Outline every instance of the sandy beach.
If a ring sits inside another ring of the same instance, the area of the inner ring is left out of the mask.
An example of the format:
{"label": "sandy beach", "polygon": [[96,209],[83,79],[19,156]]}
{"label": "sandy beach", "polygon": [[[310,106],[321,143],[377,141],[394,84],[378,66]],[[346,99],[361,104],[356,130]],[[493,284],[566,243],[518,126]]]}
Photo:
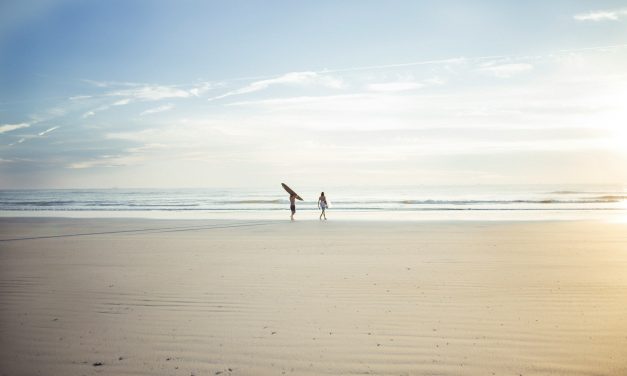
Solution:
{"label": "sandy beach", "polygon": [[0,222],[0,375],[281,375],[343,375],[352,374],[409,375],[626,375],[627,367],[627,225],[596,222],[318,222],[104,219],[2,218]]}

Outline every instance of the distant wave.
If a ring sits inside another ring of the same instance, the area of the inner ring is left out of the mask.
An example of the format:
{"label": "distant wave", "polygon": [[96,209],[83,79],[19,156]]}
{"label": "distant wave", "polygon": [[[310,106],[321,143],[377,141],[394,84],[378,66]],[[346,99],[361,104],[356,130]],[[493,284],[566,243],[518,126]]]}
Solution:
{"label": "distant wave", "polygon": [[6,202],[0,202],[0,205],[4,206],[7,205],[12,205],[35,206],[52,206],[69,205],[76,204],[78,201],[56,200],[54,201],[28,201]]}
{"label": "distant wave", "polygon": [[[128,206],[133,207],[174,207],[172,208],[180,207],[196,207],[200,205],[198,204],[185,204],[181,203],[171,204],[163,204],[159,203],[155,204],[147,204],[141,203],[143,204],[130,203],[132,204],[128,204]],[[123,204],[111,204],[111,206],[126,206]],[[104,206],[106,205],[102,205],[100,206]]]}
{"label": "distant wave", "polygon": [[[114,202],[92,201],[55,200],[49,201],[0,201],[0,210],[19,210],[23,209],[32,210],[39,208],[43,210],[161,210],[222,210],[229,206],[231,210],[244,210],[249,209],[260,210],[258,204],[266,205],[262,210],[268,210],[281,204],[286,204],[287,200],[277,199],[211,200],[195,202],[192,198],[179,202],[158,202],[158,200],[151,200],[151,202],[132,202],[118,201]],[[508,208],[526,204],[531,205],[546,205],[551,204],[557,206],[579,204],[604,204],[617,203],[627,200],[627,195],[606,195],[591,198],[564,200],[551,199],[527,200],[441,200],[434,199],[418,200],[365,200],[361,201],[353,200],[334,200],[333,207],[339,209],[373,209],[398,210],[404,207],[435,206],[456,206],[465,207],[492,205],[502,206]],[[315,204],[309,201],[308,205]]]}
{"label": "distant wave", "polygon": [[54,201],[28,201],[6,202],[0,202],[0,209],[7,206],[18,206],[35,207],[40,206],[44,207],[57,206],[73,206],[92,207],[90,206],[99,207],[189,207],[198,206],[198,204],[194,204],[174,203],[175,204],[159,203],[155,204],[143,203],[139,204],[135,203],[113,202],[95,202],[73,201],[63,201],[58,200]]}
{"label": "distant wave", "polygon": [[[393,208],[371,207],[349,207],[335,209],[342,211],[397,211],[401,212],[422,211],[553,211],[557,210],[562,211],[627,211],[623,208],[599,207],[553,208],[549,207],[545,208],[519,208],[515,207],[499,208],[483,208],[461,207],[431,207],[409,208]],[[38,207],[13,207],[11,208],[1,208],[0,210],[11,211],[30,211],[35,212],[39,211],[82,212],[87,212],[91,211],[98,212],[103,212],[107,211],[116,212],[140,212],[144,211],[149,212],[164,211],[168,212],[179,211],[196,211],[219,212],[227,212],[231,211],[236,212],[240,211],[244,212],[248,211],[253,212],[259,211],[259,209],[253,208],[171,208],[109,208],[107,209],[95,207],[91,208],[64,208]],[[315,207],[300,207],[298,211],[320,211]],[[286,208],[267,208],[262,211],[284,211],[289,210]]]}
{"label": "distant wave", "polygon": [[550,194],[571,195],[606,195],[621,194],[624,192],[616,191],[580,191],[568,190],[564,190],[562,191],[553,191],[548,193]]}
{"label": "distant wave", "polygon": [[595,199],[601,200],[605,200],[613,202],[624,201],[622,200],[627,200],[627,195],[606,195],[604,196],[600,196]]}
{"label": "distant wave", "polygon": [[288,200],[276,199],[260,200],[254,199],[250,199],[252,200],[233,200],[217,201],[217,203],[222,204],[268,204],[277,203],[275,204],[284,203]]}
{"label": "distant wave", "polygon": [[507,205],[514,204],[585,204],[618,202],[626,198],[619,198],[622,196],[603,196],[599,198],[571,200],[541,199],[543,200],[407,200],[399,201],[399,203],[406,204],[422,205],[425,204],[438,204],[461,205],[492,204],[503,204]]}

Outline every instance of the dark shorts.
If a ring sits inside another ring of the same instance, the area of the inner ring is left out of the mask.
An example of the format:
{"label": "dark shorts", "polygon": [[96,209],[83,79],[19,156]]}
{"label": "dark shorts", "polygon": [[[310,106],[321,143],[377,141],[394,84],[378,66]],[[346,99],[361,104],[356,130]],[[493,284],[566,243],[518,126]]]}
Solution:
{"label": "dark shorts", "polygon": [[296,208],[295,205],[291,204],[293,205],[290,205],[291,212],[294,213],[296,212]]}

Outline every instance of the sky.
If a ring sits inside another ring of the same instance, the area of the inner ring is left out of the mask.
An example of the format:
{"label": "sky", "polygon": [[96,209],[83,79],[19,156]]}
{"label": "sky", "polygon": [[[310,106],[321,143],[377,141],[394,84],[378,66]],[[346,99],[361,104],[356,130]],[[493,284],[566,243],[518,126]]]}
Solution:
{"label": "sky", "polygon": [[117,1],[5,1],[0,2],[0,188],[89,188],[268,187],[284,181],[299,186],[404,186],[457,184],[627,184],[627,1],[362,1]]}

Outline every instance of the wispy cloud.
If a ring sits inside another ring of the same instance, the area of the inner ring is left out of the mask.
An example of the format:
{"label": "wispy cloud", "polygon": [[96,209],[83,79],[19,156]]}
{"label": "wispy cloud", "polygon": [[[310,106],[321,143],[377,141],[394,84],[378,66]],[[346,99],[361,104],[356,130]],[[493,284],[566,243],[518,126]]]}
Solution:
{"label": "wispy cloud", "polygon": [[445,81],[438,77],[434,77],[420,81],[410,80],[403,80],[386,82],[382,82],[374,83],[366,85],[366,89],[369,91],[378,92],[399,92],[410,91],[419,89],[424,88],[428,86],[435,85],[441,85],[445,83]]}
{"label": "wispy cloud", "polygon": [[84,169],[98,167],[118,167],[131,165],[136,164],[144,160],[144,158],[140,156],[134,155],[103,155],[98,158],[70,163],[67,167],[71,169]]}
{"label": "wispy cloud", "polygon": [[408,81],[406,82],[394,82],[376,83],[367,85],[367,89],[371,91],[384,92],[392,92],[409,91],[418,89],[424,87],[424,84],[418,82]]}
{"label": "wispy cloud", "polygon": [[38,136],[42,136],[52,132],[60,128],[60,126],[55,126],[50,128],[49,128],[42,132],[38,133]]}
{"label": "wispy cloud", "polygon": [[121,97],[125,97],[129,104],[130,100],[146,101],[154,101],[173,98],[186,98],[192,95],[189,91],[170,86],[150,85],[143,86],[127,89],[119,90],[107,93],[108,96]]}
{"label": "wispy cloud", "polygon": [[27,123],[20,123],[18,124],[10,124],[0,125],[0,134],[6,133],[15,130],[23,128],[27,128],[31,125]]}
{"label": "wispy cloud", "polygon": [[[47,112],[49,116],[47,117],[52,118],[62,116],[66,114],[67,113],[67,109],[60,107],[56,107],[48,110]],[[45,119],[40,120],[43,121],[47,119]]]}
{"label": "wispy cloud", "polygon": [[313,86],[320,86],[337,89],[342,87],[343,85],[342,81],[329,75],[308,71],[303,72],[291,72],[275,78],[261,80],[253,82],[246,86],[209,99],[210,101],[224,98],[232,96],[251,93],[263,90],[275,85]]}
{"label": "wispy cloud", "polygon": [[[397,63],[378,65],[362,66],[346,68],[330,69],[326,69],[316,73],[335,73],[352,72],[399,68],[406,68],[424,65],[440,65],[459,64],[466,63],[469,59],[461,57],[456,57],[454,58],[432,60],[424,60],[402,63]],[[501,56],[490,56],[486,57],[473,58],[476,59],[481,59],[499,57]]]}
{"label": "wispy cloud", "polygon": [[[167,99],[187,98],[199,96],[212,88],[212,84],[208,82],[203,82],[193,85],[187,85],[188,89],[181,88],[180,86],[159,85],[134,83],[130,82],[101,81],[83,80],[99,88],[114,89],[106,91],[102,94],[95,96],[97,98],[119,98],[113,102],[102,105],[84,112],[81,117],[85,119],[89,118],[95,115],[99,112],[105,111],[114,106],[125,106],[134,102],[146,102],[159,101]],[[68,98],[73,101],[85,100],[94,98],[94,96],[82,95]],[[172,108],[163,105],[161,111],[165,111]],[[145,111],[142,115],[151,113],[148,109],[149,113]]]}
{"label": "wispy cloud", "polygon": [[529,63],[509,63],[503,64],[487,63],[480,66],[479,71],[483,72],[488,73],[497,77],[502,78],[508,78],[513,76],[533,69],[533,65]]}
{"label": "wispy cloud", "polygon": [[12,146],[20,144],[25,141],[26,141],[26,137],[23,137],[21,138],[15,142],[11,144],[8,145],[11,146]]}
{"label": "wispy cloud", "polygon": [[112,106],[121,106],[129,104],[131,101],[131,99],[129,98],[125,98],[123,99],[122,99],[113,103]]}
{"label": "wispy cloud", "polygon": [[[93,116],[98,112],[104,111],[110,108],[112,106],[111,105],[105,104],[93,109],[83,113],[81,117],[84,119],[86,119]],[[112,105],[116,105],[114,104],[116,103],[112,104]]]}
{"label": "wispy cloud", "polygon": [[[95,115],[99,112],[105,111],[115,106],[125,106],[137,102],[152,102],[170,99],[178,99],[198,97],[215,87],[220,85],[209,82],[204,82],[188,85],[166,85],[134,83],[130,82],[101,81],[83,80],[97,87],[107,89],[101,94],[93,96],[89,95],[82,95],[70,97],[69,100],[74,101],[86,100],[94,98],[104,99],[109,98],[119,98],[114,101],[89,110],[83,113],[81,117],[85,119],[89,118]],[[172,109],[174,105],[164,105],[155,109],[142,112],[141,115],[165,111]]]}
{"label": "wispy cloud", "polygon": [[209,82],[205,82],[198,84],[189,90],[189,93],[194,96],[197,97],[203,94],[213,88],[215,85]]}
{"label": "wispy cloud", "polygon": [[87,79],[83,79],[82,81],[94,86],[102,88],[112,87],[127,86],[140,86],[141,84],[133,82],[108,81],[104,81]]}
{"label": "wispy cloud", "polygon": [[148,109],[140,113],[140,117],[141,116],[158,113],[168,111],[173,109],[175,105],[171,104],[167,104],[165,105]]}
{"label": "wispy cloud", "polygon": [[85,119],[89,118],[95,115],[100,112],[105,111],[111,108],[112,107],[117,106],[115,107],[124,106],[129,104],[134,100],[131,98],[125,98],[118,100],[109,104],[105,104],[92,109],[83,113],[81,117]]}
{"label": "wispy cloud", "polygon": [[169,147],[165,144],[159,143],[149,143],[136,147],[130,148],[129,147],[128,152],[136,154],[142,153],[159,150],[163,150],[168,148]]}
{"label": "wispy cloud", "polygon": [[[132,99],[148,101],[151,100],[158,100],[166,98],[183,98],[191,96],[199,96],[209,90],[220,85],[212,82],[205,81],[192,84],[166,85],[132,82],[106,81],[100,81],[84,79],[83,81],[99,88],[118,89],[106,92],[104,96],[124,96]],[[68,98],[71,100],[80,100],[93,98],[93,95],[78,95]]]}
{"label": "wispy cloud", "polygon": [[158,151],[163,151],[169,147],[165,144],[161,143],[145,143],[145,144],[138,146],[121,150],[118,153],[112,154],[99,155],[83,160],[76,161],[68,164],[64,167],[72,169],[87,169],[99,167],[105,167],[109,168],[114,167],[120,167],[140,164],[148,160],[148,155]]}
{"label": "wispy cloud", "polygon": [[92,96],[88,95],[75,95],[77,96],[73,96],[69,97],[69,100],[74,101],[78,101],[92,98]]}
{"label": "wispy cloud", "polygon": [[574,15],[573,18],[578,21],[596,21],[594,22],[603,21],[617,21],[623,18],[627,17],[627,8],[621,8],[623,9],[605,10],[601,10],[591,11],[586,13],[582,13]]}
{"label": "wispy cloud", "polygon": [[[35,138],[43,136],[52,132],[60,128],[60,126],[54,126],[52,127],[47,129],[41,132],[35,134],[31,134],[23,135],[19,140],[8,145],[9,146],[13,146],[24,143],[26,141]],[[24,127],[19,127],[22,128],[26,128]],[[31,125],[26,125],[29,126]]]}

